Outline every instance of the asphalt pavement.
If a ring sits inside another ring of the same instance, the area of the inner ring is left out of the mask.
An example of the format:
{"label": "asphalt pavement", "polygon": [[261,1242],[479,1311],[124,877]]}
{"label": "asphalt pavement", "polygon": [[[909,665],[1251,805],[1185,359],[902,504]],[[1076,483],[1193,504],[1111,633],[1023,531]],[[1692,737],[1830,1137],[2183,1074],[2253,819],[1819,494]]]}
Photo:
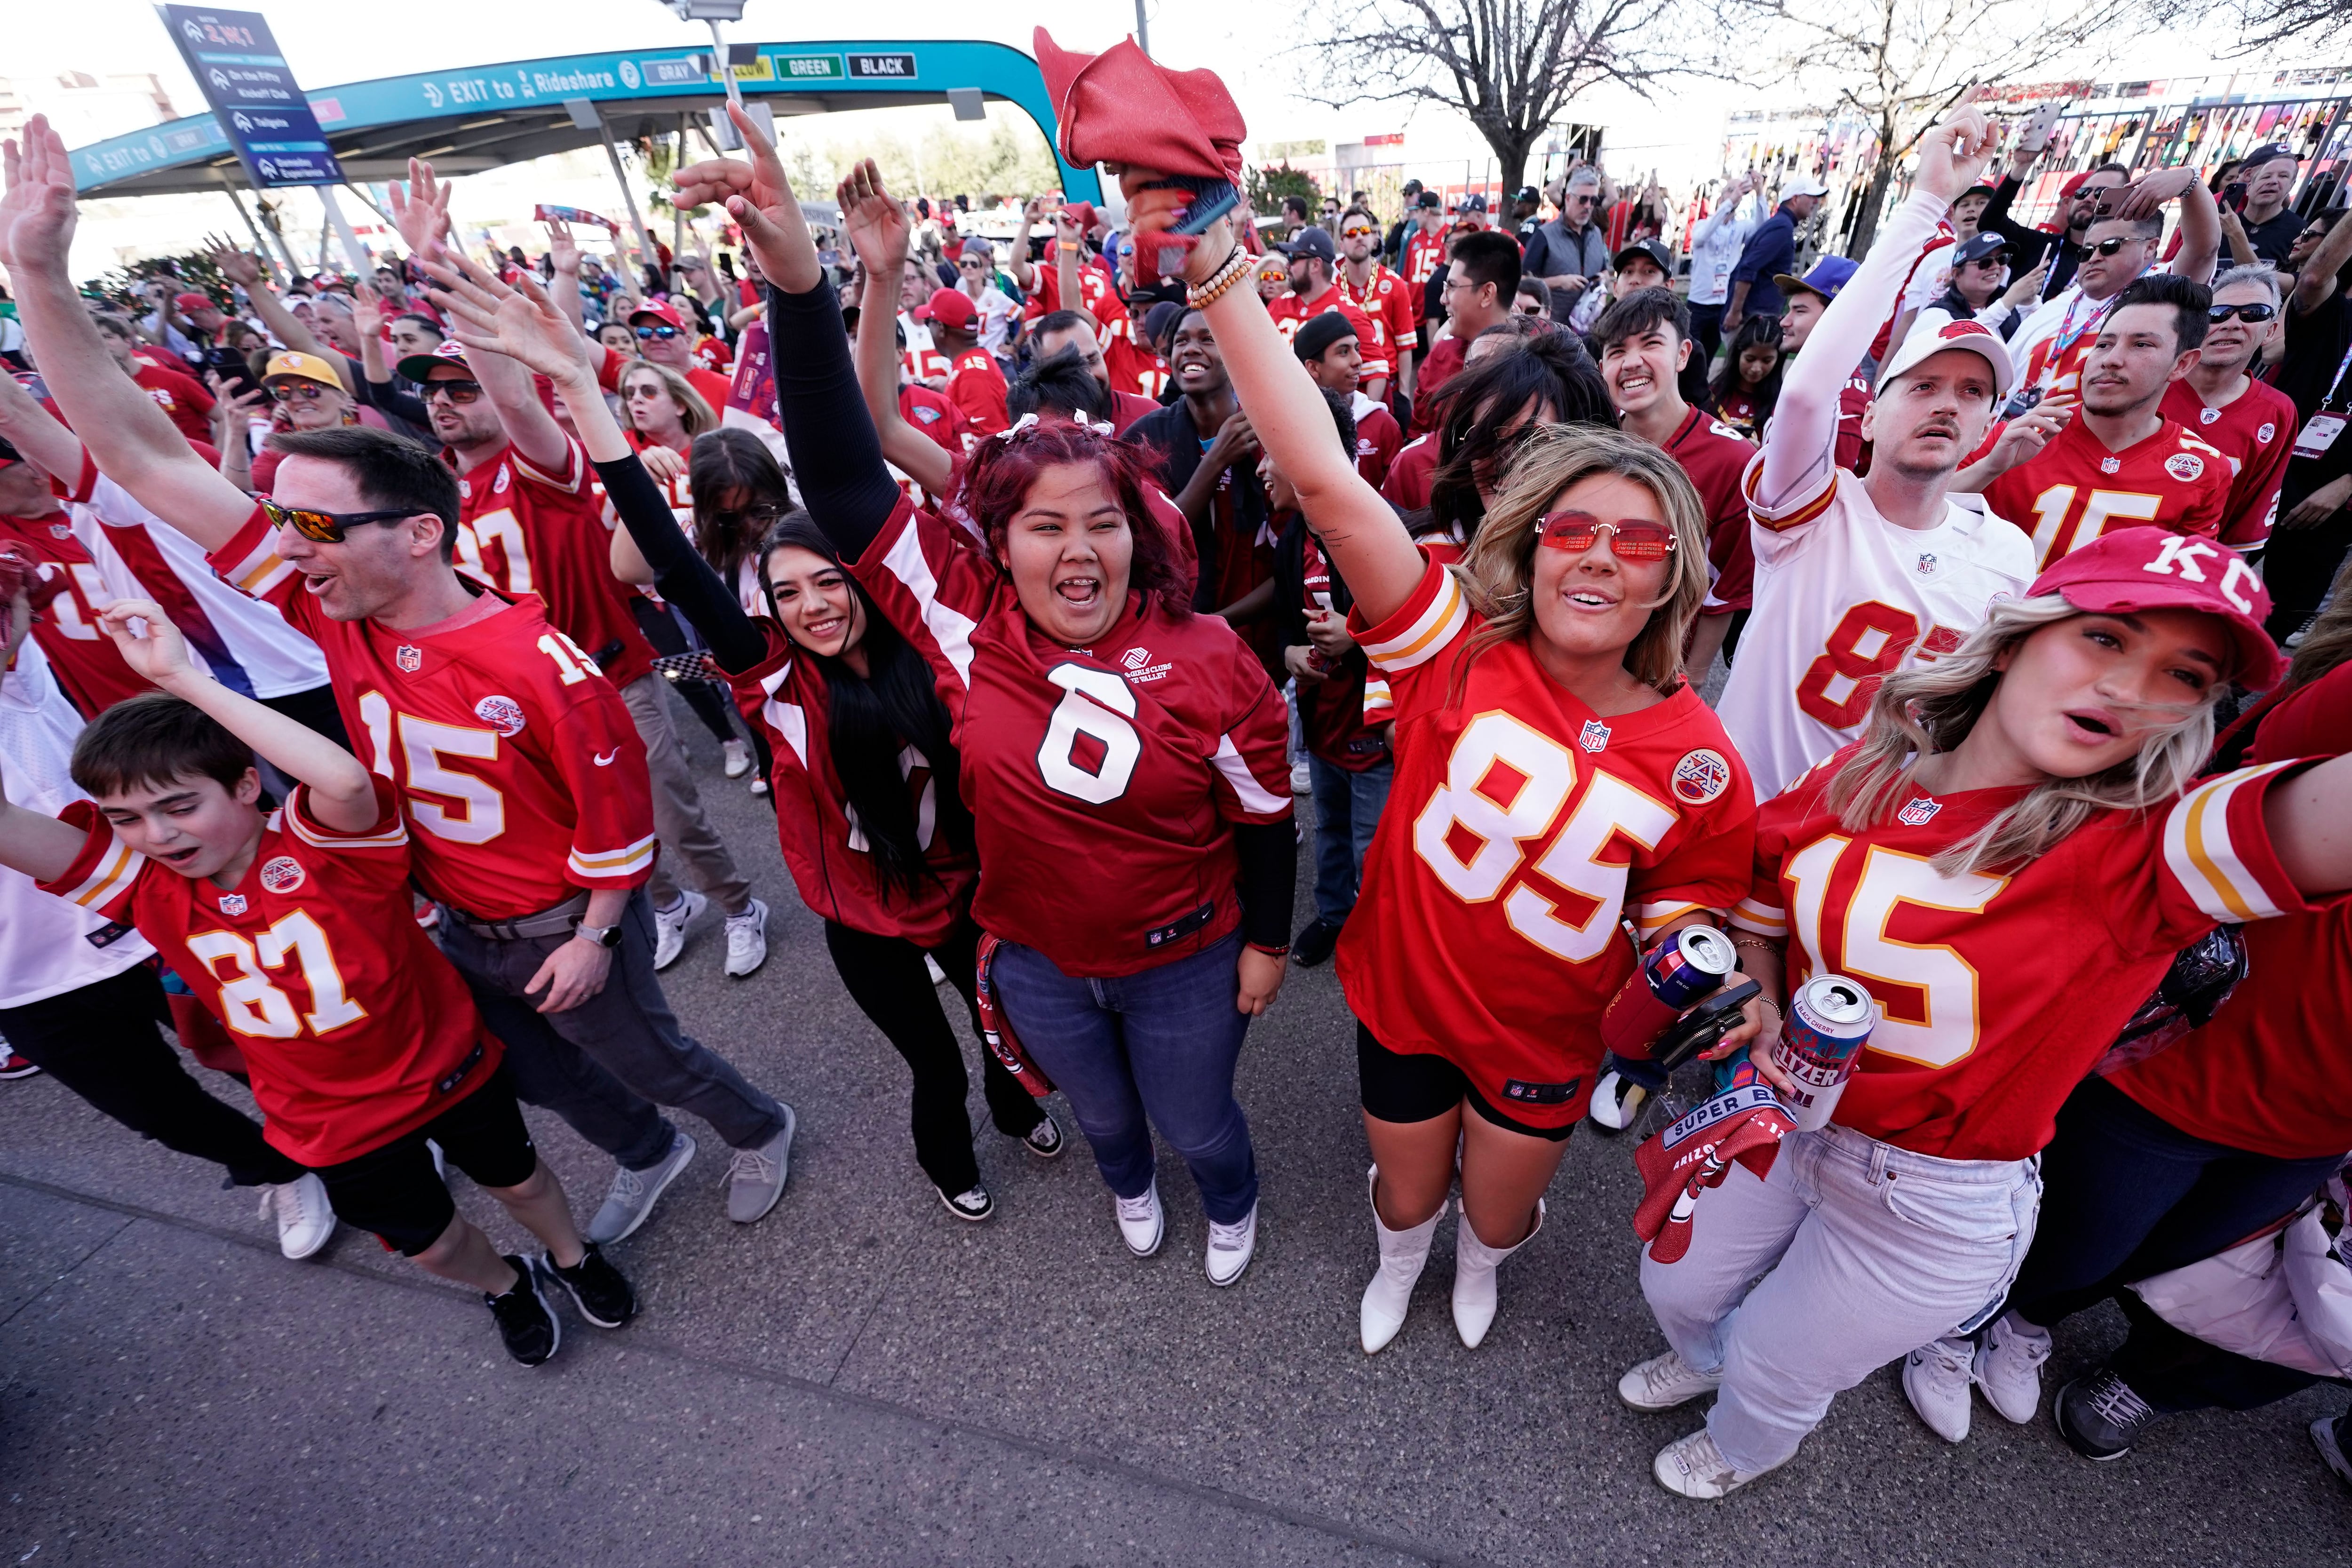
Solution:
{"label": "asphalt pavement", "polygon": [[[971,1097],[996,1218],[972,1226],[942,1209],[911,1158],[904,1066],[847,999],[779,860],[768,806],[719,774],[716,743],[680,712],[709,805],[774,910],[767,967],[747,982],[724,979],[719,910],[708,911],[667,984],[686,1025],[800,1111],[789,1190],[761,1224],[730,1226],[717,1186],[726,1152],[698,1122],[703,1152],[647,1227],[615,1250],[645,1304],[635,1325],[606,1334],[568,1315],[561,1356],[537,1371],[509,1363],[481,1306],[347,1228],[313,1261],[283,1261],[248,1193],[221,1190],[215,1172],[130,1135],[46,1077],[0,1086],[0,1564],[460,1563],[1124,1564],[2311,1564],[2352,1562],[2352,1496],[2319,1465],[2305,1428],[2347,1396],[2323,1389],[2263,1410],[2177,1417],[2114,1465],[2075,1458],[2047,1422],[2015,1428],[1979,1404],[1969,1441],[1948,1447],[1911,1415],[1890,1367],[1843,1396],[1793,1464],[1720,1504],[1689,1503],[1657,1488],[1649,1461],[1696,1413],[1633,1414],[1613,1397],[1619,1373],[1663,1347],[1637,1290],[1631,1144],[1578,1133],[1553,1187],[1544,1233],[1502,1269],[1500,1317],[1481,1350],[1465,1351],[1451,1329],[1449,1219],[1397,1342],[1370,1358],[1356,1343],[1356,1301],[1373,1261],[1349,1016],[1329,968],[1293,973],[1275,1010],[1254,1026],[1240,1076],[1264,1182],[1257,1258],[1240,1284],[1220,1291],[1201,1272],[1205,1226],[1181,1163],[1162,1156],[1171,1235],[1155,1259],[1129,1258],[1081,1140],[1049,1163],[993,1132]],[[535,1131],[584,1215],[610,1167],[561,1124],[533,1112]],[[2106,1308],[2062,1330],[2053,1380],[2093,1364],[2122,1334]],[[522,1233],[461,1179],[460,1207],[516,1248]],[[233,1082],[197,1071],[223,1097],[249,1105]]]}

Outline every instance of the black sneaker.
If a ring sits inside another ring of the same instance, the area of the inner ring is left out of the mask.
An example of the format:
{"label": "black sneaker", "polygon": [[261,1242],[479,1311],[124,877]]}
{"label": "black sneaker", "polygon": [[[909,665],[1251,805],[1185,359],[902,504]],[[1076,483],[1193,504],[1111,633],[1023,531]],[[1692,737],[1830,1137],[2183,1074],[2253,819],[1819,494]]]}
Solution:
{"label": "black sneaker", "polygon": [[936,1189],[944,1206],[958,1218],[971,1222],[984,1221],[993,1215],[993,1199],[983,1185],[976,1183],[971,1188],[960,1194],[950,1194],[943,1189]]}
{"label": "black sneaker", "polygon": [[1318,917],[1301,929],[1294,939],[1290,957],[1298,966],[1308,968],[1318,966],[1330,958],[1343,927],[1327,921]]}
{"label": "black sneaker", "polygon": [[2060,1435],[2077,1453],[2095,1461],[2108,1462],[2128,1454],[2137,1437],[2158,1415],[2112,1369],[2105,1368],[2063,1385],[2053,1403],[2053,1417]]}
{"label": "black sneaker", "polygon": [[537,1366],[551,1359],[561,1345],[561,1326],[542,1294],[535,1263],[509,1255],[504,1259],[518,1272],[518,1283],[504,1295],[482,1297],[497,1321],[509,1356],[525,1366]]}
{"label": "black sneaker", "polygon": [[599,1328],[617,1330],[635,1317],[637,1307],[632,1286],[594,1244],[588,1244],[581,1262],[568,1268],[553,1264],[551,1256],[543,1258],[549,1272],[563,1286],[584,1318]]}
{"label": "black sneaker", "polygon": [[1036,1125],[1020,1139],[1029,1152],[1040,1158],[1051,1159],[1059,1155],[1066,1145],[1064,1134],[1050,1112],[1044,1112]]}

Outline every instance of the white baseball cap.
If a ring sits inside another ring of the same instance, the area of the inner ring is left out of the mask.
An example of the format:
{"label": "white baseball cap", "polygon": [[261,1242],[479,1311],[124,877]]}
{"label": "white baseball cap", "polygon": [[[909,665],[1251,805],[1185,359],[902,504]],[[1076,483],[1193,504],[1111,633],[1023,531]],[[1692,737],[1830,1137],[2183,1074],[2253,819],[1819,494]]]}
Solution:
{"label": "white baseball cap", "polygon": [[1829,195],[1828,187],[1811,175],[1795,175],[1783,184],[1779,194],[1779,200],[1784,202],[1794,197],[1804,196],[1821,197]]}
{"label": "white baseball cap", "polygon": [[1937,353],[1957,348],[1980,354],[1992,369],[1999,400],[2008,397],[2016,377],[2006,342],[1993,331],[1974,319],[1956,319],[1941,309],[1920,310],[1906,338],[1881,366],[1876,385],[1881,392],[1889,382]]}

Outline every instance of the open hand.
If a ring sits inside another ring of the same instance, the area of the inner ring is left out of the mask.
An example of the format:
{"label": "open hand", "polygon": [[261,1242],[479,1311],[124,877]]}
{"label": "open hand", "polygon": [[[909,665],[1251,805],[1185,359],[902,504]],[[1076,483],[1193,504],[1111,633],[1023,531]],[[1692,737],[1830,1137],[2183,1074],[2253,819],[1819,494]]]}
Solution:
{"label": "open hand", "polygon": [[235,246],[225,237],[207,237],[205,253],[215,267],[230,280],[249,290],[260,287],[263,277],[263,265],[258,258]]}
{"label": "open hand", "polygon": [[1986,460],[1993,465],[1993,472],[2003,472],[2037,456],[2071,419],[2076,407],[2075,400],[2065,398],[2047,398],[2023,416],[2009,421]]}
{"label": "open hand", "polygon": [[2106,216],[2134,221],[2155,216],[2165,203],[2176,199],[2200,180],[2193,167],[2185,166],[2153,173],[2109,195],[2105,211]]}
{"label": "open hand", "polygon": [[901,275],[911,243],[911,226],[904,206],[887,192],[875,160],[867,159],[856,163],[835,191],[845,231],[859,261],[871,275],[895,279]]}
{"label": "open hand", "polygon": [[71,168],[64,143],[45,115],[36,114],[26,123],[21,141],[12,140],[0,146],[0,179],[5,179],[5,195],[0,195],[0,267],[65,270],[78,219]]}
{"label": "open hand", "polygon": [[585,341],[549,299],[536,278],[519,272],[515,286],[507,285],[452,247],[420,264],[436,281],[435,295],[450,316],[453,334],[466,348],[508,356],[560,384],[594,378]]}
{"label": "open hand", "polygon": [[822,274],[794,195],[772,138],[740,103],[730,102],[727,109],[742,139],[749,163],[723,158],[701,161],[673,174],[677,204],[690,207],[719,201],[742,229],[747,249],[755,254],[765,275],[788,292],[800,293],[817,286]]}
{"label": "open hand", "polygon": [[1995,145],[1996,136],[1990,119],[1980,108],[1967,106],[1956,110],[1919,139],[1915,189],[1932,195],[1947,208],[1964,191],[1975,184]]}
{"label": "open hand", "polygon": [[550,242],[548,256],[551,269],[556,275],[575,277],[580,270],[582,256],[567,220],[550,218],[545,225]]}
{"label": "open hand", "polygon": [[399,182],[387,182],[394,222],[413,257],[421,262],[438,257],[451,225],[448,213],[451,187],[438,180],[429,162],[413,157],[409,162],[410,179],[405,192]]}
{"label": "open hand", "polygon": [[116,645],[131,671],[159,687],[169,687],[173,681],[194,677],[198,673],[188,656],[185,640],[159,605],[146,599],[118,599],[99,613],[100,626]]}
{"label": "open hand", "polygon": [[380,337],[384,330],[381,297],[373,286],[365,282],[359,282],[353,288],[352,314],[354,330],[362,340]]}

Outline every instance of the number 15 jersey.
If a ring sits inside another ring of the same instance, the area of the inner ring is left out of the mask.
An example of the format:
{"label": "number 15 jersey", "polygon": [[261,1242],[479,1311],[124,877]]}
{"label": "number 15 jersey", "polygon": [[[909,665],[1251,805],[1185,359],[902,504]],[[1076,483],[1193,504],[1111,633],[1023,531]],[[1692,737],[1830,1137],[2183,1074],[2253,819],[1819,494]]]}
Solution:
{"label": "number 15 jersey", "polygon": [[1388,682],[1396,720],[1394,783],[1364,867],[1361,893],[1338,947],[1338,972],[1355,1016],[1390,1050],[1449,1058],[1489,1105],[1530,1126],[1566,1127],[1582,1115],[1601,1054],[1600,1015],[1634,963],[1619,921],[1631,915],[1645,936],[1694,910],[1729,910],[1746,890],[1757,808],[1748,779],[1714,715],[1687,683],[1648,709],[1602,718],[1549,679],[1521,637],[1490,646],[1472,662],[1454,700],[1460,653],[1481,621],[1444,564],[1427,559],[1423,579],[1402,608],[1375,626],[1351,616],[1350,630]]}

